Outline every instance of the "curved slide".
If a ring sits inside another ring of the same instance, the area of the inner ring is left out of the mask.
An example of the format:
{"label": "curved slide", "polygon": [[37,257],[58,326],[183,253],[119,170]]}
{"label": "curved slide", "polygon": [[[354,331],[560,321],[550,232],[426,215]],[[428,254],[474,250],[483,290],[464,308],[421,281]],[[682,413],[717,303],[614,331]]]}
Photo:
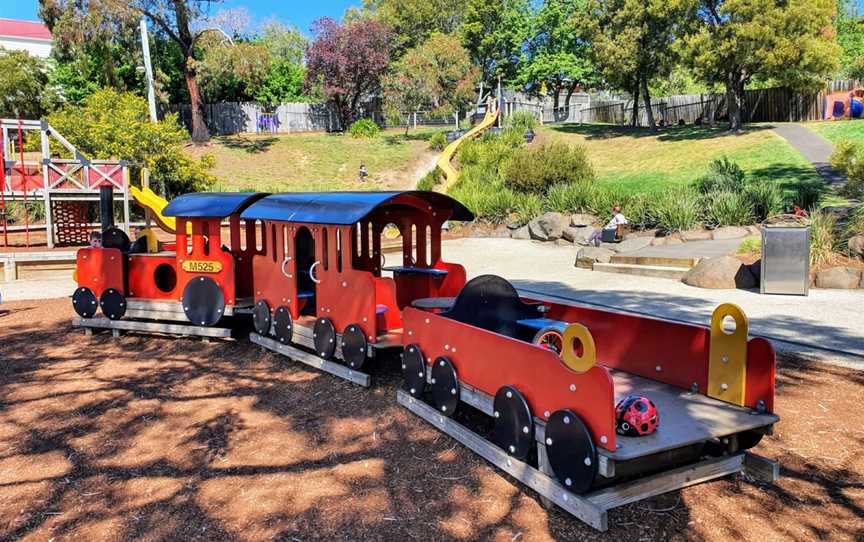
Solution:
{"label": "curved slide", "polygon": [[497,100],[490,99],[487,104],[487,110],[484,119],[470,130],[463,136],[449,144],[444,150],[438,160],[436,166],[442,170],[444,178],[444,182],[442,186],[442,192],[446,193],[449,188],[455,183],[459,176],[459,171],[454,168],[451,164],[451,160],[462,143],[478,136],[496,124],[500,112]]}
{"label": "curved slide", "polygon": [[165,217],[162,212],[168,203],[165,199],[159,196],[148,187],[141,189],[134,186],[130,186],[130,193],[136,202],[141,206],[150,211],[152,217],[160,228],[171,234],[176,233],[176,219],[173,217]]}

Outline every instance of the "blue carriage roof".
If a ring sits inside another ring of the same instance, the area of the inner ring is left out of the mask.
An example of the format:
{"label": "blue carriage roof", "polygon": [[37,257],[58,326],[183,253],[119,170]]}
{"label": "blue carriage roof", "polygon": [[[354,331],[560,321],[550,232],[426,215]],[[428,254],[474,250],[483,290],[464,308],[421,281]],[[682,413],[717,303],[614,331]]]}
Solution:
{"label": "blue carriage roof", "polygon": [[440,193],[424,191],[410,191],[400,192],[333,192],[311,193],[287,193],[270,195],[254,203],[240,215],[245,219],[255,219],[324,224],[345,225],[357,223],[377,208],[403,195],[413,196],[426,202],[432,209],[453,211],[449,219],[469,221],[475,217],[467,208],[455,199]]}
{"label": "blue carriage roof", "polygon": [[200,218],[201,217],[223,218],[242,210],[247,204],[268,195],[264,193],[243,192],[231,193],[209,193],[203,192],[182,195],[172,200],[163,211],[164,216]]}

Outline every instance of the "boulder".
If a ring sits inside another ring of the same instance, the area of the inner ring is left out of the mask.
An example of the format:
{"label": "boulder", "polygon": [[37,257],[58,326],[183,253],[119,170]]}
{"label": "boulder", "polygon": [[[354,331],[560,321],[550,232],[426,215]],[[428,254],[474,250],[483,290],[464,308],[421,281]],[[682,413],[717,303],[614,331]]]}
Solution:
{"label": "boulder", "polygon": [[562,238],[571,242],[578,242],[587,241],[593,230],[592,228],[567,226],[562,229]]}
{"label": "boulder", "polygon": [[616,244],[616,252],[623,253],[633,252],[651,245],[653,238],[649,237],[637,237],[635,238],[626,239]]}
{"label": "boulder", "polygon": [[682,240],[686,241],[690,241],[711,240],[711,232],[706,231],[702,230],[689,230],[680,232],[680,236]]}
{"label": "boulder", "polygon": [[596,224],[599,224],[599,220],[596,216],[589,214],[582,213],[578,213],[570,216],[570,225],[576,227],[589,227]]}
{"label": "boulder", "polygon": [[561,213],[548,212],[529,222],[528,227],[532,239],[543,241],[553,241],[562,237],[563,230],[565,223],[565,218]]}
{"label": "boulder", "polygon": [[756,281],[747,266],[737,259],[730,256],[722,256],[720,257],[704,259],[686,273],[682,279],[685,284],[697,287],[712,289],[752,288],[756,286]]}
{"label": "boulder", "polygon": [[594,263],[609,263],[614,253],[613,251],[599,247],[583,247],[578,250],[575,265],[577,267],[591,269]]}
{"label": "boulder", "polygon": [[734,239],[746,237],[750,234],[746,228],[734,226],[727,226],[715,229],[712,233],[711,238],[715,240]]}
{"label": "boulder", "polygon": [[837,289],[855,289],[860,287],[862,276],[861,271],[848,267],[832,267],[818,272],[816,275],[816,287],[820,288]]}
{"label": "boulder", "polygon": [[848,242],[848,246],[850,254],[860,259],[864,259],[864,234],[860,234],[854,236],[850,238]]}
{"label": "boulder", "polygon": [[515,230],[511,230],[510,236],[514,239],[525,240],[530,240],[531,236],[527,225],[525,225]]}

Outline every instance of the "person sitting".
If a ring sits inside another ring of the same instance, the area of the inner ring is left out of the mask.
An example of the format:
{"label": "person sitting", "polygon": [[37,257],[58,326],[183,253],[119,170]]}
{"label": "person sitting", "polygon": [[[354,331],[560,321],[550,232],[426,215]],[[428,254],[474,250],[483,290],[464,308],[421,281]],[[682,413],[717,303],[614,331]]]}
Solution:
{"label": "person sitting", "polygon": [[102,248],[102,237],[101,233],[97,231],[90,232],[89,240],[89,244],[91,248]]}
{"label": "person sitting", "polygon": [[619,227],[628,224],[628,220],[621,212],[621,208],[618,204],[612,207],[613,218],[601,229],[595,230],[588,239],[588,245],[592,244],[597,247],[604,241],[614,240],[618,238],[618,233]]}

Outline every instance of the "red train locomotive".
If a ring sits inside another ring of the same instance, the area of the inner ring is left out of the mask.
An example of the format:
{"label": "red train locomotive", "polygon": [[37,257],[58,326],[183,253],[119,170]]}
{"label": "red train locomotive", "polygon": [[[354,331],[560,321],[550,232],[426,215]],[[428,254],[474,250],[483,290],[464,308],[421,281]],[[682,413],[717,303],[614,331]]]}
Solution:
{"label": "red train locomotive", "polygon": [[[441,226],[448,220],[472,220],[472,213],[453,198],[433,192],[367,192],[357,193],[231,194],[189,194],[170,202],[164,214],[177,217],[176,242],[153,253],[130,250],[128,239],[117,233],[106,236],[106,248],[81,249],[78,256],[78,288],[72,300],[83,327],[114,327],[119,321],[130,329],[191,333],[188,328],[207,330],[237,315],[252,313],[252,343],[368,387],[367,362],[383,349],[400,349],[404,384],[397,401],[554,502],[599,529],[606,529],[606,510],[651,495],[743,470],[763,480],[777,479],[778,464],[748,453],[779,419],[773,412],[775,352],[767,339],[749,338],[747,318],[737,306],[725,304],[716,309],[708,328],[578,305],[557,297],[518,291],[501,277],[485,275],[466,282],[466,269],[442,258]],[[615,404],[636,393],[646,397],[626,404],[657,408],[650,427],[638,428],[643,437],[622,431]],[[491,417],[489,440],[462,424],[460,412],[466,405]],[[401,258],[387,266],[381,239],[388,227],[401,233]],[[145,320],[184,322],[183,330],[151,327]],[[98,305],[108,320],[92,320]]]}

